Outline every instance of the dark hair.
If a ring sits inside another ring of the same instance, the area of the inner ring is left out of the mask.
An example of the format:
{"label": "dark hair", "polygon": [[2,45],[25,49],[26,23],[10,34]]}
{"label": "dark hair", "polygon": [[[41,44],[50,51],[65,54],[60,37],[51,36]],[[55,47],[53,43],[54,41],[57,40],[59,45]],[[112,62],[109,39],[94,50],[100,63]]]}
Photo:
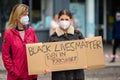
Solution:
{"label": "dark hair", "polygon": [[70,17],[70,19],[72,19],[72,15],[70,11],[71,10],[65,9],[64,9],[60,11],[58,15],[58,19],[59,18],[63,15],[66,15]]}

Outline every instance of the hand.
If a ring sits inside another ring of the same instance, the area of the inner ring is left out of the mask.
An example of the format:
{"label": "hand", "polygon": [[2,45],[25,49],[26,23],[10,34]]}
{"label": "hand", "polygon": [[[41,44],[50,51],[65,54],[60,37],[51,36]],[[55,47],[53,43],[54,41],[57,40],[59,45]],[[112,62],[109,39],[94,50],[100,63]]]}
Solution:
{"label": "hand", "polygon": [[90,69],[87,65],[83,67],[85,71],[86,70],[90,70]]}
{"label": "hand", "polygon": [[53,31],[56,32],[56,28],[54,28]]}
{"label": "hand", "polygon": [[114,38],[112,41],[112,45],[114,45]]}
{"label": "hand", "polygon": [[46,68],[44,75],[45,75],[51,72],[51,70],[47,69]]}

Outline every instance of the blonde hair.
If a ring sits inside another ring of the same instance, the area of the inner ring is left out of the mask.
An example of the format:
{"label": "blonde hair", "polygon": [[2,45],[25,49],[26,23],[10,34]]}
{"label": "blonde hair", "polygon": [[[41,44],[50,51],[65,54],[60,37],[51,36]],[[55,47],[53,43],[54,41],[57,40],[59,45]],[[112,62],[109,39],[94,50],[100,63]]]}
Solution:
{"label": "blonde hair", "polygon": [[29,13],[29,7],[27,5],[23,4],[18,4],[14,6],[12,10],[9,18],[8,25],[7,29],[12,29],[16,27],[18,22],[18,20],[20,16],[21,15],[25,12],[27,12],[28,11]]}

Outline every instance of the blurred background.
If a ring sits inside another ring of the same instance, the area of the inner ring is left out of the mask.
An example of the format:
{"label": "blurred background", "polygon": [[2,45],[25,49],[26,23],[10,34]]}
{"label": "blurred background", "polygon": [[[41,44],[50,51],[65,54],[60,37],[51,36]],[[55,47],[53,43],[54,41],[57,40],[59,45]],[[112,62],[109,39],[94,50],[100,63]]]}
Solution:
{"label": "blurred background", "polygon": [[[30,8],[30,15],[29,13],[30,18],[30,22],[31,26],[35,29],[39,41],[43,42],[47,42],[49,35],[50,22],[54,13],[58,13],[61,9],[69,9],[73,15],[78,21],[78,28],[82,33],[85,37],[102,36],[105,48],[104,46],[104,48],[105,54],[112,53],[112,44],[111,46],[112,38],[112,32],[113,24],[115,20],[115,14],[120,8],[120,0],[0,0],[0,51],[1,51],[1,47],[3,35],[6,27],[12,7],[16,4],[21,3],[27,4]],[[87,77],[89,77],[89,79],[85,79],[87,80],[120,80],[120,73],[118,72],[120,68],[119,69],[119,64],[120,62],[118,61],[117,65],[114,66],[114,62],[111,67],[108,62],[109,60],[108,58],[109,56],[106,57],[107,61],[106,64],[110,66],[106,68],[99,71],[87,72]],[[109,77],[114,75],[117,77],[113,79],[111,78],[102,79],[104,78],[95,78],[90,79],[91,75],[89,74],[92,74],[92,78],[94,76],[94,77],[98,75],[96,74],[102,75],[99,77],[104,77],[105,72],[103,71],[106,71]],[[0,76],[1,77],[3,77],[4,78],[0,78],[0,80],[7,80],[1,75],[6,73],[3,68],[3,70],[0,70],[1,71]],[[39,79],[42,80],[47,80],[47,78],[49,78],[50,75],[46,76],[48,77],[46,78]],[[116,72],[112,74],[115,70]],[[120,56],[118,56],[118,60],[119,58]],[[101,71],[101,73],[100,74],[99,72]],[[111,72],[108,71],[112,70],[111,71]],[[1,56],[1,53],[0,54]],[[3,71],[3,74],[2,72]]]}
{"label": "blurred background", "polygon": [[120,4],[120,0],[0,0],[0,28],[1,38],[3,35],[3,33],[7,25],[8,17],[9,19],[10,12],[13,6],[18,3],[22,3],[27,4],[30,8],[30,21],[32,26],[36,31],[36,33],[39,33],[40,31],[40,36],[37,37],[39,37],[42,35],[46,35],[39,40],[45,42],[46,41],[48,36],[50,24],[50,20],[51,20],[54,13],[58,13],[61,9],[70,9],[70,10],[75,18],[78,20],[78,27],[81,32],[82,32],[85,37],[98,36],[102,36],[104,41],[107,42],[111,42],[112,36],[111,38],[112,34],[111,31],[113,26],[112,25],[115,19],[115,13],[120,7],[119,2]]}

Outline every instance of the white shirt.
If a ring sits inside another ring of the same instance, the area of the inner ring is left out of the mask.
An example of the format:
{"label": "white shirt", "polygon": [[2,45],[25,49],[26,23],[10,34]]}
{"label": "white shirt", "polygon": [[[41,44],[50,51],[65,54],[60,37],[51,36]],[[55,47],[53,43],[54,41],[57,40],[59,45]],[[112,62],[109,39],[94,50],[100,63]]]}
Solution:
{"label": "white shirt", "polygon": [[55,29],[60,26],[58,24],[56,21],[52,20],[50,24],[50,36],[55,32],[54,29]]}
{"label": "white shirt", "polygon": [[20,36],[23,41],[24,39],[25,31],[19,31]]}

